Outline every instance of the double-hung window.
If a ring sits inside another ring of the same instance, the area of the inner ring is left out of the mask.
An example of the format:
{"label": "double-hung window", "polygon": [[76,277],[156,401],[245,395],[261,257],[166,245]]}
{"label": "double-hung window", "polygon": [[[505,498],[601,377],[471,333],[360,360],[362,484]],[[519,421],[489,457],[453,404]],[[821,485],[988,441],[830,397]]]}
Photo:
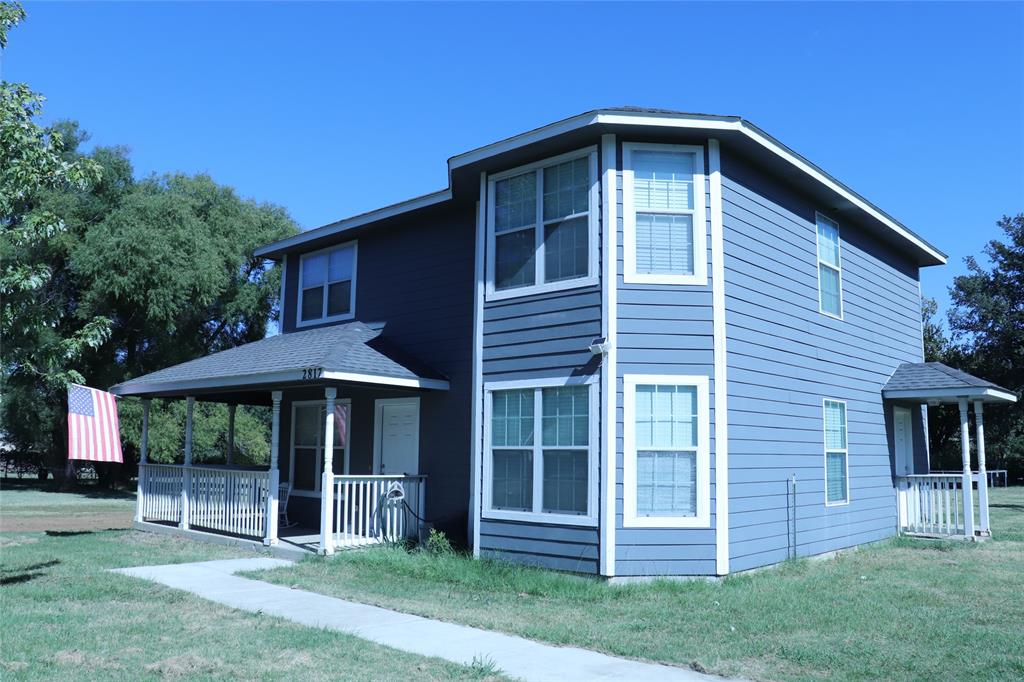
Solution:
{"label": "double-hung window", "polygon": [[325,321],[351,319],[354,315],[355,297],[356,243],[352,242],[341,246],[304,255],[301,260],[299,279],[300,283],[298,325],[310,324]]}
{"label": "double-hung window", "polygon": [[627,143],[623,145],[624,257],[624,282],[701,285],[707,283],[704,162],[703,148],[698,146]]}
{"label": "double-hung window", "polygon": [[[298,401],[293,403],[291,424],[292,436],[292,444],[289,471],[289,480],[296,495],[318,495],[321,488],[321,475],[323,471],[326,418],[326,405],[324,401]],[[349,469],[348,442],[346,436],[349,430],[350,400],[338,400],[335,405],[335,427],[333,457],[335,471],[341,470],[346,474]]]}
{"label": "double-hung window", "polygon": [[492,176],[489,183],[488,297],[494,299],[591,284],[597,282],[597,215],[596,150],[583,151]]}
{"label": "double-hung window", "polygon": [[501,388],[501,383],[487,385],[487,458],[485,464],[485,514],[495,518],[549,521],[591,526],[596,518],[596,383],[567,385],[562,381],[538,386]]}
{"label": "double-hung window", "polygon": [[848,503],[848,459],[846,402],[826,399],[823,401],[824,419],[825,467],[825,492],[827,505]]}
{"label": "double-hung window", "polygon": [[843,316],[842,299],[841,262],[839,228],[838,224],[818,213],[816,219],[818,263],[820,312],[839,318]]}
{"label": "double-hung window", "polygon": [[624,524],[628,527],[710,527],[709,380],[707,376],[625,375],[624,380],[624,499]]}

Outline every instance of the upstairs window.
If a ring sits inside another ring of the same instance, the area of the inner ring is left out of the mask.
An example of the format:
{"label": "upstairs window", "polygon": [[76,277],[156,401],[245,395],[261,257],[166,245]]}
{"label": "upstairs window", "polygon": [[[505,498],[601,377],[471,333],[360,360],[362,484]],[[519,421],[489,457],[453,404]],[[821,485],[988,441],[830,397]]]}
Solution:
{"label": "upstairs window", "polygon": [[625,263],[624,278],[625,282],[672,284],[706,284],[705,190],[702,147],[674,145],[627,143],[624,147],[624,249]]}
{"label": "upstairs window", "polygon": [[826,505],[843,504],[848,502],[848,459],[846,402],[826,399],[823,403],[824,407],[825,476]]}
{"label": "upstairs window", "polygon": [[355,293],[356,243],[350,243],[342,246],[305,255],[301,258],[300,277],[299,314],[298,325],[309,324],[322,321],[351,319],[354,315]]}
{"label": "upstairs window", "polygon": [[819,281],[819,299],[821,312],[841,319],[843,314],[842,307],[841,262],[839,231],[838,224],[822,215],[818,214],[816,219]]}
{"label": "upstairs window", "polygon": [[499,298],[596,283],[596,153],[589,150],[493,176],[489,184],[491,210],[489,222],[489,266],[488,289],[489,298]]}

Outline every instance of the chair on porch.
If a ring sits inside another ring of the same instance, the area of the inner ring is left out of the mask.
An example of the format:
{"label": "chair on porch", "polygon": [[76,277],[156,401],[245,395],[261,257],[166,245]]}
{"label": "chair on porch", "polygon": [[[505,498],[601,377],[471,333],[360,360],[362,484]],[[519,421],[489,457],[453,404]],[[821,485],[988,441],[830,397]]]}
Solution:
{"label": "chair on porch", "polygon": [[298,524],[289,521],[287,510],[291,487],[289,483],[283,483],[279,485],[278,497],[279,501],[279,527],[283,529],[292,527]]}

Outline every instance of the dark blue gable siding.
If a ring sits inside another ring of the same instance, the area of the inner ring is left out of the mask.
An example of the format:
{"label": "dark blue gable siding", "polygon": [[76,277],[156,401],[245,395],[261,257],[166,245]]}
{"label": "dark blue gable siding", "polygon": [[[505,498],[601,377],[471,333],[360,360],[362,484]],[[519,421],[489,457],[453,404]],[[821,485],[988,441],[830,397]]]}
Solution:
{"label": "dark blue gable siding", "polygon": [[[356,319],[369,323],[385,322],[383,337],[450,380],[450,391],[421,391],[420,438],[420,471],[428,476],[426,517],[460,541],[465,538],[469,502],[470,436],[472,373],[475,209],[471,204],[445,203],[344,236],[338,243],[358,238]],[[284,333],[294,332],[299,268],[299,253],[288,255],[282,319]],[[354,421],[372,429],[372,400],[368,400],[369,409],[354,410]],[[372,456],[372,439],[366,452],[352,452],[353,463]],[[283,429],[283,440],[291,435]]]}
{"label": "dark blue gable siding", "polygon": [[[793,552],[792,537],[795,523],[797,555],[808,555],[834,550],[893,535],[896,511],[890,448],[880,390],[898,363],[922,359],[918,274],[916,266],[890,248],[869,237],[858,225],[839,218],[842,254],[843,321],[819,313],[816,244],[815,209],[822,209],[723,150],[722,159],[729,390],[730,538],[730,570],[737,571],[782,561]],[[849,461],[849,505],[825,507],[822,398],[847,400]],[[796,519],[791,518],[789,477],[797,478]]]}
{"label": "dark blue gable siding", "polygon": [[[617,405],[615,575],[621,576],[664,575],[709,575],[715,573],[716,535],[715,503],[714,372],[710,218],[711,212],[707,180],[704,186],[706,250],[702,256],[707,264],[708,284],[704,286],[624,283],[623,236],[624,206],[622,196],[622,139],[618,144],[619,172],[617,182],[618,223],[617,286]],[[623,376],[627,374],[658,374],[703,375],[709,378],[710,451],[711,471],[711,527],[706,529],[623,528]],[[705,149],[705,176],[707,172],[706,140],[687,138],[670,141],[676,144],[702,145]]]}
{"label": "dark blue gable siding", "polygon": [[[601,289],[598,285],[484,303],[482,331],[482,382],[550,378],[588,377],[600,374],[600,364],[588,349],[591,341],[601,335],[602,316]],[[598,573],[598,528],[488,519],[484,510],[480,530],[480,556],[500,558],[560,570],[588,573]],[[596,239],[601,243],[600,226]],[[599,256],[598,273],[602,270]]]}

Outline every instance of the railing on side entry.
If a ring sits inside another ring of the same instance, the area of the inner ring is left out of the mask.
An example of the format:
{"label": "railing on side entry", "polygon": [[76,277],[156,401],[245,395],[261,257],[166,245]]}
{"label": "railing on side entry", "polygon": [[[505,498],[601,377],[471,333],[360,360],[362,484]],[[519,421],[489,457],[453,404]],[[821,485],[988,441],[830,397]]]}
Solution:
{"label": "railing on side entry", "polygon": [[[334,477],[334,543],[337,548],[353,547],[418,538],[421,523],[420,519],[424,518],[426,475],[339,475]],[[398,489],[394,484],[398,484],[405,498],[399,499],[395,496]]]}

